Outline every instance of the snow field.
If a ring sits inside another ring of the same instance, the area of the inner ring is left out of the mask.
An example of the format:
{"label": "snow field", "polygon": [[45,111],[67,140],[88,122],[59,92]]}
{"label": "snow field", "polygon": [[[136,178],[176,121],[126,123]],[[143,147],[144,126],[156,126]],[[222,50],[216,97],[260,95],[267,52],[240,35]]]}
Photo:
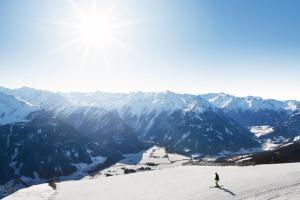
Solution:
{"label": "snow field", "polygon": [[[58,200],[63,200],[70,199],[75,200],[79,199],[92,200],[176,200],[228,200],[232,199],[261,200],[273,199],[278,200],[296,200],[300,199],[300,163],[295,163],[291,164],[283,164],[265,165],[241,167],[233,166],[228,167],[194,166],[183,166],[126,175],[109,177],[103,177],[74,181],[69,181],[58,183],[59,189],[57,193],[53,195],[54,191],[49,190],[50,187],[46,184],[35,186],[21,190],[6,198],[4,200],[49,199],[53,196]],[[224,186],[219,189],[214,187],[214,172],[218,172],[220,176],[220,184]]]}

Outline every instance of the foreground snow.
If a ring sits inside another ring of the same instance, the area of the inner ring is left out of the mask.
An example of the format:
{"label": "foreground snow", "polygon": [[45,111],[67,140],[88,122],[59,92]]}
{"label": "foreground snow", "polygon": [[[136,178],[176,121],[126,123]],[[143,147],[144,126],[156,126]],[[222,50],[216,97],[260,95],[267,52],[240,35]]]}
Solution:
{"label": "foreground snow", "polygon": [[[190,166],[183,166],[119,176],[105,177],[101,177],[76,181],[70,181],[58,183],[58,188],[55,192],[46,184],[35,186],[21,190],[4,199],[7,200],[27,200],[52,199],[63,200],[67,199],[104,200],[169,200],[200,200],[243,199],[264,200],[262,199],[293,200],[300,199],[300,163],[292,164],[262,165],[258,166],[238,167],[234,166],[226,167]],[[214,172],[218,172],[220,176],[222,188],[214,188]]]}

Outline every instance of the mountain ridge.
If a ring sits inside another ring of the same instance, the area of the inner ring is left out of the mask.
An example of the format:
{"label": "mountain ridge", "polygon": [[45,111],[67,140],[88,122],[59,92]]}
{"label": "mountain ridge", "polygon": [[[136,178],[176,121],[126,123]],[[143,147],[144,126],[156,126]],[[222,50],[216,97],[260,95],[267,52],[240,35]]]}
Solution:
{"label": "mountain ridge", "polygon": [[[180,94],[169,91],[160,93],[134,92],[126,94],[122,93],[95,92],[91,93],[57,93],[25,87],[17,89],[11,89],[0,87],[0,109],[12,108],[3,114],[0,113],[0,142],[2,146],[0,154],[0,166],[4,166],[8,176],[0,178],[0,182],[4,183],[26,175],[26,180],[37,177],[48,178],[57,178],[83,172],[82,170],[96,170],[122,159],[124,155],[140,151],[150,144],[155,144],[165,147],[168,151],[188,156],[218,156],[226,154],[234,154],[251,150],[259,151],[294,141],[300,135],[299,118],[299,102],[294,100],[288,101],[280,101],[272,99],[266,100],[259,97],[237,97],[223,93],[212,93],[200,95]],[[73,140],[68,146],[58,146],[56,150],[60,152],[59,158],[56,151],[44,149],[50,147],[47,138],[62,144]],[[34,161],[34,168],[30,169],[30,155],[35,155]],[[9,120],[17,112],[25,113]],[[45,175],[45,168],[52,172]],[[47,164],[39,165],[39,160]]]}

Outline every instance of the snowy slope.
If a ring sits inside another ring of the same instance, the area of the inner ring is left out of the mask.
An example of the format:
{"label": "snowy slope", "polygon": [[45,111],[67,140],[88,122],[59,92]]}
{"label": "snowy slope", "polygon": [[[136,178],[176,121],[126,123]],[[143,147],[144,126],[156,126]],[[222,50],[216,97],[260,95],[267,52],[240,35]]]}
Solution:
{"label": "snowy slope", "polygon": [[[239,167],[234,166],[228,167],[187,166],[152,171],[121,176],[117,176],[76,181],[70,181],[58,183],[58,188],[55,192],[46,184],[36,186],[21,190],[4,199],[6,200],[44,200],[48,199],[63,200],[67,199],[78,200],[84,199],[87,200],[142,200],[217,200],[224,199],[228,200],[232,199],[249,200],[265,200],[269,199],[280,200],[298,200],[300,197],[300,163],[293,164],[261,165],[257,166]],[[213,180],[215,172],[219,172],[222,188],[214,188],[214,182]]]}
{"label": "snowy slope", "polygon": [[26,117],[32,112],[38,110],[38,107],[34,106],[27,102],[10,95],[6,95],[6,94],[0,92],[0,125],[8,124],[10,123],[21,122],[26,121]]}

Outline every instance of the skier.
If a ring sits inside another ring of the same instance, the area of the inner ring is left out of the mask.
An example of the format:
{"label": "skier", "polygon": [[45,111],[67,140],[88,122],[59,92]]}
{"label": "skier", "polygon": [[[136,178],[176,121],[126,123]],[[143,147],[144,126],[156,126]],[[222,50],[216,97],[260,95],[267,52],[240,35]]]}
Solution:
{"label": "skier", "polygon": [[215,173],[215,182],[216,186],[214,187],[220,187],[218,183],[219,181],[219,177],[218,173]]}

